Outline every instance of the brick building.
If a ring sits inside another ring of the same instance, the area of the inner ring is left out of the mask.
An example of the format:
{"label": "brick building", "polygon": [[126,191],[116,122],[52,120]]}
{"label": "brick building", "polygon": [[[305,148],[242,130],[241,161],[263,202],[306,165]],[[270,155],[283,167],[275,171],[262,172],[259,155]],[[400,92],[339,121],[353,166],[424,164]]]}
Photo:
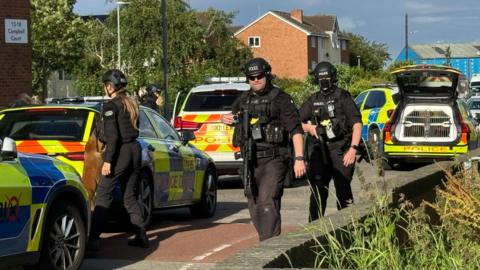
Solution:
{"label": "brick building", "polygon": [[30,0],[0,0],[0,109],[9,105],[15,98],[18,94],[24,92],[30,94],[32,93],[32,52],[30,24]]}
{"label": "brick building", "polygon": [[310,70],[318,63],[322,61],[328,61],[334,64],[345,63],[349,63],[348,39],[341,34],[336,16],[332,15],[326,15],[304,16],[303,11],[299,9],[295,9],[290,12],[274,11],[270,11],[260,17],[248,25],[237,31],[234,36],[250,47],[255,57],[264,57],[272,66],[272,72],[279,77],[284,78],[304,79]]}

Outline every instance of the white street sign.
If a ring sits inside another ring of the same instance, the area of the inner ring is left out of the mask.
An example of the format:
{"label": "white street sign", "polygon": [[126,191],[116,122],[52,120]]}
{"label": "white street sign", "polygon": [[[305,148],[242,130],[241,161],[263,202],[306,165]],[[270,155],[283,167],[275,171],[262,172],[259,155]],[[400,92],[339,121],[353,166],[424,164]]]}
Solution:
{"label": "white street sign", "polygon": [[5,43],[28,43],[28,25],[27,20],[21,19],[5,19]]}

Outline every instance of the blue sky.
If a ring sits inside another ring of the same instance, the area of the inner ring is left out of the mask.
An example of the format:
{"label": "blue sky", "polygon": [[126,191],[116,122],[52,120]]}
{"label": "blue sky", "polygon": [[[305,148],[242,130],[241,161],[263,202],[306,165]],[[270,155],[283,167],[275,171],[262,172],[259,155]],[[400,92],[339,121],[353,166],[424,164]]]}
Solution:
{"label": "blue sky", "polygon": [[[210,7],[223,10],[237,12],[234,21],[234,25],[246,25],[270,10],[290,11],[298,8],[303,10],[304,15],[329,14],[338,16],[340,30],[364,35],[368,40],[387,44],[391,56],[394,60],[405,45],[404,22],[406,12],[409,17],[409,43],[412,44],[465,42],[480,41],[480,6],[478,0],[335,0],[224,0],[220,1],[208,0],[188,0],[191,7],[197,10],[204,10]],[[79,15],[105,14],[115,7],[115,1],[99,0],[77,0],[74,10]]]}

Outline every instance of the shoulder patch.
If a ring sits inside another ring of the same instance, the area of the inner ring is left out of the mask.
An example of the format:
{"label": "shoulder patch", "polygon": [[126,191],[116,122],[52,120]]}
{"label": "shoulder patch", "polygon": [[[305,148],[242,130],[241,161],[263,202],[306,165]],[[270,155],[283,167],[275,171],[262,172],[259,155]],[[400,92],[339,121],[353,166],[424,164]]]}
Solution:
{"label": "shoulder patch", "polygon": [[109,110],[105,112],[104,115],[106,117],[108,117],[114,115],[114,114],[113,110]]}

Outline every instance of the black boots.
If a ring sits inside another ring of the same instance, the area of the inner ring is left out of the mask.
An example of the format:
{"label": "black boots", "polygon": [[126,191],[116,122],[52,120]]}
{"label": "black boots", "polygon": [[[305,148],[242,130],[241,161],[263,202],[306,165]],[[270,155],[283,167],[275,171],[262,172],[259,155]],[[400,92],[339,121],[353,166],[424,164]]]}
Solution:
{"label": "black boots", "polygon": [[134,246],[145,248],[149,248],[149,240],[146,234],[146,230],[143,228],[141,228],[136,231],[135,236],[134,238],[129,240],[127,245]]}

